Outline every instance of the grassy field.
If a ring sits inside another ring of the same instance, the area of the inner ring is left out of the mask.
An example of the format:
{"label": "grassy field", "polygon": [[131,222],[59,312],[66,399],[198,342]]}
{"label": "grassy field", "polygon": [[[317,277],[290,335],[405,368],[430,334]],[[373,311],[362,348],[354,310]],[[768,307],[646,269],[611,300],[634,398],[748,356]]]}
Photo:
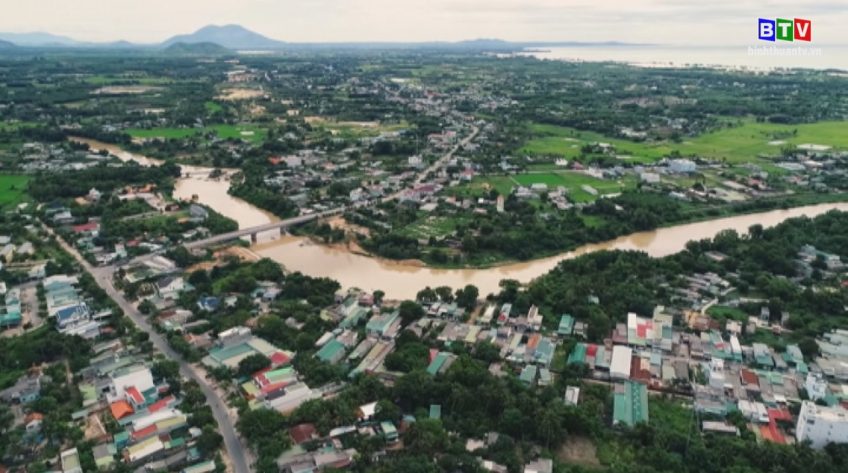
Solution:
{"label": "grassy field", "polygon": [[125,131],[134,138],[153,138],[176,139],[189,137],[201,132],[203,130],[192,128],[153,128],[149,129],[129,129]]}
{"label": "grassy field", "polygon": [[204,105],[207,111],[211,113],[215,113],[219,112],[223,110],[223,107],[219,104],[213,101],[205,101]]}
{"label": "grassy field", "polygon": [[[576,130],[571,128],[538,124],[530,125],[534,136],[520,151],[532,155],[553,155],[573,158],[579,155],[581,146],[585,144],[601,142],[612,144],[620,155],[631,156],[634,162],[650,162],[658,160],[675,150],[686,156],[693,155],[739,163],[750,162],[763,162],[758,156],[779,156],[782,146],[808,144],[826,145],[838,149],[848,149],[848,122],[831,121],[808,124],[786,125],[759,123],[748,120],[741,125],[717,130],[677,143],[669,142],[641,143],[607,137],[597,133]],[[769,144],[781,141],[786,144]]]}
{"label": "grassy field", "polygon": [[581,131],[571,128],[540,124],[533,124],[530,129],[535,137],[529,141],[519,151],[531,155],[554,155],[572,159],[580,155],[582,146],[591,143],[608,143],[614,146],[620,155],[633,156],[635,160],[647,162],[658,160],[671,151],[668,147],[653,147],[640,143],[608,137],[595,132]]}
{"label": "grassy field", "polygon": [[117,76],[95,75],[84,78],[86,83],[100,86],[132,82],[139,85],[160,85],[174,82],[171,79],[159,77],[135,76]]}
{"label": "grassy field", "polygon": [[452,233],[456,228],[458,222],[457,219],[444,217],[425,217],[405,227],[401,232],[407,236],[414,238],[418,238],[441,237]]}
{"label": "grassy field", "polygon": [[624,188],[628,186],[628,182],[621,182],[610,180],[600,179],[577,172],[571,171],[560,171],[558,172],[547,172],[529,173],[512,176],[512,179],[520,185],[527,186],[538,183],[548,184],[549,190],[553,191],[557,187],[562,186],[568,189],[568,194],[571,200],[578,202],[587,202],[594,201],[597,197],[582,189],[582,186],[587,185],[597,190],[599,194],[607,194],[621,192]]}
{"label": "grassy field", "polygon": [[558,170],[560,171],[532,172],[507,176],[491,176],[477,177],[470,183],[457,189],[456,194],[462,196],[481,196],[493,188],[501,195],[508,196],[515,187],[542,183],[548,185],[549,191],[553,191],[560,186],[565,187],[568,191],[569,198],[576,202],[592,202],[598,197],[584,190],[581,186],[588,185],[597,190],[599,195],[617,193],[627,188],[634,187],[636,183],[631,176],[621,181],[600,179],[574,171]]}
{"label": "grassy field", "polygon": [[0,121],[0,131],[9,132],[18,130],[22,128],[34,127],[38,125],[33,122],[28,122],[20,121],[14,120],[16,121]]}
{"label": "grassy field", "polygon": [[214,132],[219,138],[226,139],[235,139],[240,138],[255,143],[261,143],[264,139],[267,132],[263,129],[253,125],[213,125],[202,129],[192,128],[163,128],[141,129],[128,129],[126,133],[135,138],[153,138],[178,139],[190,137],[200,133]]}
{"label": "grassy field", "polygon": [[255,143],[261,143],[267,134],[265,130],[253,125],[214,125],[206,128],[216,131],[217,136],[223,139],[236,139],[240,138]]}
{"label": "grassy field", "polygon": [[25,192],[29,178],[28,176],[16,175],[6,175],[0,174],[0,208],[12,207],[28,199]]}
{"label": "grassy field", "polygon": [[505,196],[509,195],[516,184],[510,176],[486,176],[484,177],[476,177],[468,184],[451,189],[457,195],[463,197],[478,197],[489,191],[489,189],[494,188],[501,195]]}

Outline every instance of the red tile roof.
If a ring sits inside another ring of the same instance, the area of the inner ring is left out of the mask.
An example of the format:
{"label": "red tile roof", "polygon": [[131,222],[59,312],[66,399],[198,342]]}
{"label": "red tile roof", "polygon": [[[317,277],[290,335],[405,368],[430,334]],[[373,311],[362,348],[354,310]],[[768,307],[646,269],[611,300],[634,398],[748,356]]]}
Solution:
{"label": "red tile roof", "polygon": [[541,335],[539,334],[533,334],[529,339],[527,343],[527,347],[531,349],[535,349],[541,339]]}
{"label": "red tile roof", "polygon": [[291,359],[287,354],[278,351],[272,354],[270,358],[272,365],[276,366],[285,365],[289,363]]}
{"label": "red tile roof", "polygon": [[140,440],[148,437],[152,435],[156,434],[157,430],[156,424],[152,424],[147,427],[133,432],[131,437],[135,440]]}
{"label": "red tile roof", "polygon": [[139,405],[144,403],[144,398],[135,386],[131,386],[126,389],[127,393],[131,398],[135,404]]}
{"label": "red tile roof", "polygon": [[758,378],[755,373],[751,371],[743,368],[740,372],[741,380],[742,378],[743,383],[747,384],[756,385],[758,386]]}
{"label": "red tile roof", "polygon": [[267,394],[269,393],[277,390],[283,388],[289,384],[290,383],[284,382],[277,382],[279,383],[268,384],[261,387],[261,390],[263,394]]}
{"label": "red tile roof", "polygon": [[310,423],[304,423],[295,426],[289,429],[289,433],[294,443],[298,445],[306,442],[311,440],[317,434],[316,429],[314,425]]}
{"label": "red tile roof", "polygon": [[88,232],[91,231],[96,230],[100,227],[98,222],[89,222],[89,223],[73,226],[73,232],[76,233]]}
{"label": "red tile roof", "polygon": [[115,402],[111,404],[110,409],[114,418],[118,420],[126,416],[134,413],[134,410],[130,404],[124,400],[120,400]]}
{"label": "red tile roof", "polygon": [[148,411],[152,413],[162,409],[162,408],[167,407],[171,400],[173,400],[173,396],[169,396],[169,397],[161,399],[158,401],[148,406]]}

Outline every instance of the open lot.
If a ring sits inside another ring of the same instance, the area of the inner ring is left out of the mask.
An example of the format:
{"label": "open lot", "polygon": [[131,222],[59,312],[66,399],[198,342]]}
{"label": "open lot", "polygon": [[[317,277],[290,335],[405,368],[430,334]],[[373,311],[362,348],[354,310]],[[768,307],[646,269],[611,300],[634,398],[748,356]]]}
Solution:
{"label": "open lot", "polygon": [[29,180],[29,176],[15,175],[6,175],[0,174],[0,208],[4,208],[14,206],[22,202],[27,200],[26,191],[27,184]]}
{"label": "open lot", "polygon": [[457,194],[465,196],[482,196],[491,189],[495,189],[500,195],[508,196],[516,186],[529,186],[540,183],[547,185],[550,192],[561,186],[567,188],[569,198],[576,202],[592,202],[598,197],[584,190],[582,186],[587,185],[597,190],[599,195],[618,193],[636,185],[632,177],[619,181],[598,178],[574,171],[561,170],[559,171],[536,171],[508,176],[489,176],[477,177],[470,183],[457,188]]}
{"label": "open lot", "polygon": [[577,202],[584,202],[593,201],[597,197],[588,192],[583,190],[583,186],[590,186],[598,191],[599,194],[607,194],[620,192],[626,185],[626,184],[610,180],[600,179],[577,172],[571,171],[530,173],[512,176],[513,180],[522,185],[527,186],[539,183],[548,184],[549,190],[553,191],[557,187],[562,186],[568,189],[568,194],[571,199]]}

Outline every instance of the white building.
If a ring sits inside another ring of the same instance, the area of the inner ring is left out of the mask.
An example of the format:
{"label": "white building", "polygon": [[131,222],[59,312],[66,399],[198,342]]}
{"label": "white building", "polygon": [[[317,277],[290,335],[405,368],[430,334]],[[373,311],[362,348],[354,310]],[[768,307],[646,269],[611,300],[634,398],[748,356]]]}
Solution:
{"label": "white building", "polygon": [[709,382],[710,386],[716,389],[724,389],[726,383],[726,379],[724,371],[724,360],[717,358],[713,358],[710,362]]}
{"label": "white building", "polygon": [[632,349],[622,345],[617,345],[613,347],[613,352],[610,367],[610,376],[614,379],[628,379],[630,376],[632,353]]}
{"label": "white building", "polygon": [[811,373],[813,372],[807,374],[804,386],[807,392],[809,399],[813,401],[824,399],[827,395],[828,384],[823,378],[822,373]]}
{"label": "white building", "polygon": [[107,395],[107,400],[110,402],[125,398],[128,389],[134,388],[139,392],[147,391],[155,386],[150,368],[140,365],[136,365],[113,375],[111,381]]}
{"label": "white building", "polygon": [[809,441],[813,448],[820,448],[830,443],[848,443],[848,411],[840,407],[825,407],[817,405],[810,401],[803,401],[796,426],[796,438],[798,442]]}
{"label": "white building", "polygon": [[681,174],[686,174],[695,172],[697,169],[696,163],[691,160],[687,159],[674,159],[669,162],[668,166],[670,171],[674,173]]}
{"label": "white building", "polygon": [[639,174],[641,182],[649,184],[657,184],[661,181],[659,173],[647,172],[643,172]]}

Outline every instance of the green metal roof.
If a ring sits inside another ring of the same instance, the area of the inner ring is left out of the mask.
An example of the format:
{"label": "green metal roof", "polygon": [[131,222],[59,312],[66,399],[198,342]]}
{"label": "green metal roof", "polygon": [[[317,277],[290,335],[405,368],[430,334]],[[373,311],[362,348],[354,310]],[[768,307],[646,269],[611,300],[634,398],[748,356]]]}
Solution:
{"label": "green metal roof", "polygon": [[569,364],[585,364],[586,353],[587,347],[584,343],[578,343],[575,347],[573,351],[569,354],[567,362]]}
{"label": "green metal roof", "polygon": [[441,405],[437,404],[434,404],[430,405],[429,413],[429,417],[432,419],[441,419]]}
{"label": "green metal roof", "polygon": [[647,387],[642,384],[630,381],[625,381],[623,385],[623,391],[614,393],[614,411],[613,415],[614,423],[622,423],[631,426],[648,421],[648,402]]}
{"label": "green metal roof", "polygon": [[439,352],[434,358],[427,368],[427,372],[432,375],[436,375],[444,364],[447,359],[449,354],[444,352]]}
{"label": "green metal roof", "polygon": [[558,330],[559,335],[569,335],[573,332],[574,324],[574,319],[571,315],[567,314],[563,314],[560,320]]}
{"label": "green metal roof", "polygon": [[523,368],[519,378],[521,381],[529,384],[534,381],[537,373],[537,367],[534,365],[527,365]]}
{"label": "green metal roof", "polygon": [[336,360],[340,353],[343,354],[345,349],[345,346],[335,338],[327,343],[316,353],[316,357],[320,360],[326,362],[332,362]]}

